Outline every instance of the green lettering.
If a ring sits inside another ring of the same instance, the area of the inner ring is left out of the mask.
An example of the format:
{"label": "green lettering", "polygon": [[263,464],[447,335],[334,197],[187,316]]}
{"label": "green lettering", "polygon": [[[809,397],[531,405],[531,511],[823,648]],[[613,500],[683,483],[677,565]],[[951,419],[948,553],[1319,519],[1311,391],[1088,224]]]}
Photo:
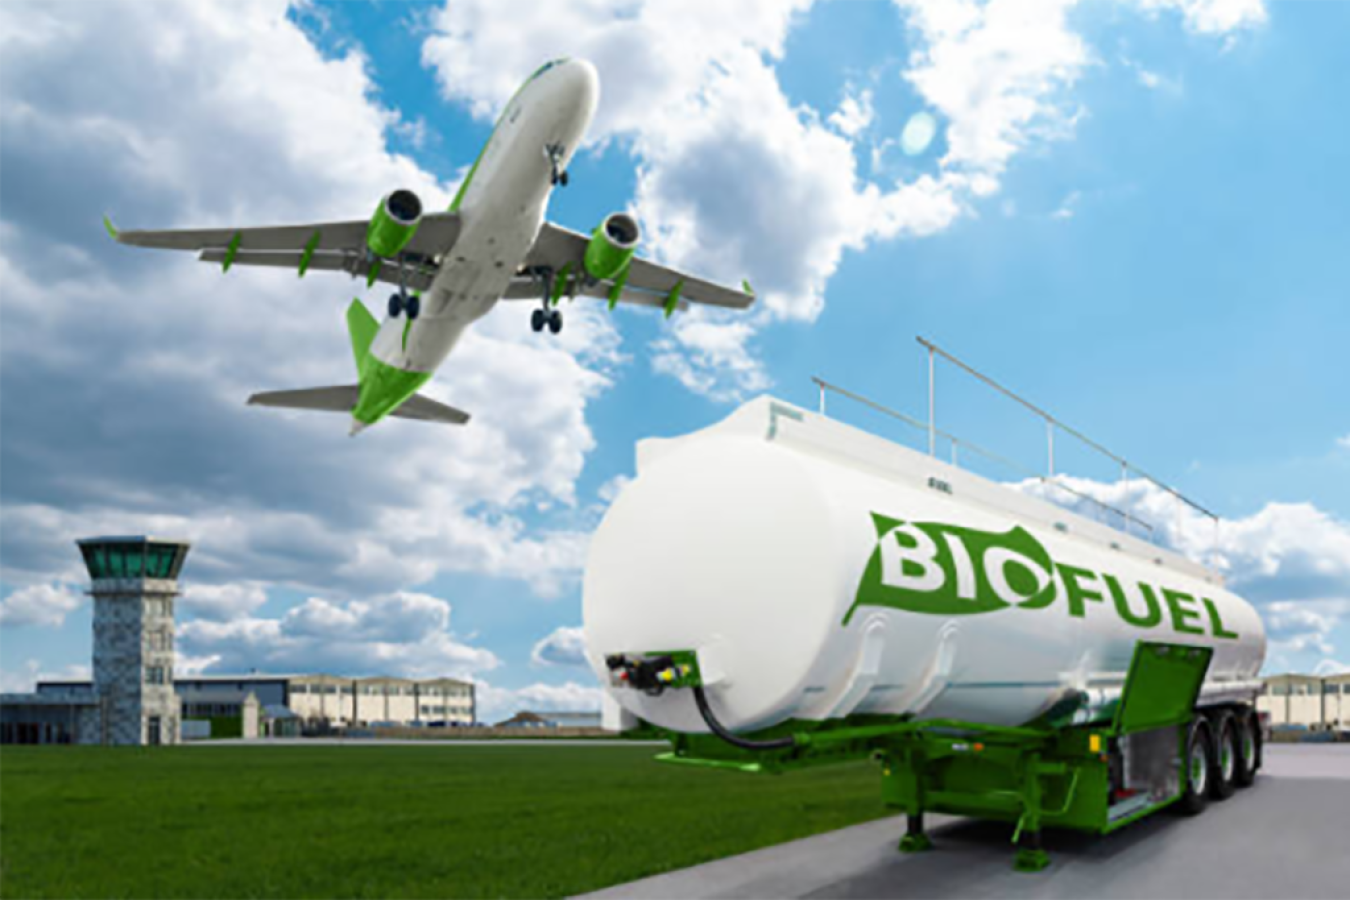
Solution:
{"label": "green lettering", "polygon": [[1080,579],[1089,580],[1097,580],[1098,576],[1091,571],[1063,564],[1057,564],[1057,568],[1063,577],[1066,591],[1069,615],[1080,618],[1085,616],[1085,601],[1103,602],[1104,598],[1100,592],[1084,586],[1080,583]]}
{"label": "green lettering", "polygon": [[1155,592],[1152,587],[1142,582],[1138,583],[1139,593],[1146,607],[1146,612],[1139,616],[1130,608],[1129,599],[1116,578],[1109,574],[1103,576],[1110,592],[1118,614],[1126,622],[1139,628],[1154,628],[1162,622],[1162,611]]}
{"label": "green lettering", "polygon": [[1187,624],[1188,620],[1199,620],[1199,612],[1193,608],[1183,607],[1182,603],[1194,604],[1195,599],[1192,595],[1169,589],[1163,589],[1163,596],[1168,606],[1171,616],[1174,629],[1180,633],[1199,635],[1204,635],[1204,630]]}
{"label": "green lettering", "polygon": [[1212,629],[1212,633],[1216,638],[1237,639],[1240,635],[1225,630],[1217,608],[1213,601],[1207,598],[1201,598],[1203,603],[1206,608]]}

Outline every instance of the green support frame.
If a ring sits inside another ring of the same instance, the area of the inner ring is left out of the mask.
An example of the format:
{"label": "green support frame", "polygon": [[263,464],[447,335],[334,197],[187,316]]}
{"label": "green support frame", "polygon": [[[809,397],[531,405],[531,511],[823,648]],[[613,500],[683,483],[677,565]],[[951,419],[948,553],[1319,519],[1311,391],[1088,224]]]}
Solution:
{"label": "green support frame", "polygon": [[[657,758],[668,763],[726,768],[755,773],[774,773],[870,758],[882,766],[882,802],[908,814],[908,828],[899,845],[900,852],[919,852],[932,846],[922,824],[926,811],[1013,822],[1013,843],[1018,847],[1014,865],[1019,871],[1040,871],[1050,863],[1040,839],[1044,827],[1069,828],[1104,835],[1179,800],[1184,781],[1175,792],[1113,821],[1110,812],[1110,753],[1115,741],[1134,733],[1174,728],[1178,761],[1212,653],[1209,648],[1141,642],[1136,647],[1124,687],[1109,719],[1057,727],[1046,716],[1023,728],[950,720],[913,721],[904,718],[857,716],[830,722],[793,721],[746,737],[759,741],[792,735],[792,747],[758,752],[731,746],[708,734],[665,733],[673,749]],[[690,687],[699,682],[697,668],[691,668],[672,687]],[[683,660],[694,659],[692,652],[673,654]]]}

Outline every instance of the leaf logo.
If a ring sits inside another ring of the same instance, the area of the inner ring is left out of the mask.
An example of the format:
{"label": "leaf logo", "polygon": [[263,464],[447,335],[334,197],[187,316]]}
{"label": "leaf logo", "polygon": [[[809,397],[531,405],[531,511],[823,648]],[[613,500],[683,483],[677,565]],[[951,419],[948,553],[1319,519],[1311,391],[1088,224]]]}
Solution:
{"label": "leaf logo", "polygon": [[1038,610],[1052,605],[1058,594],[1054,563],[1045,549],[1031,533],[1019,526],[1000,534],[946,524],[907,522],[872,513],[879,542],[866,567],[853,604],[843,621],[847,625],[859,606],[879,606],[926,614],[950,616],[992,612],[1011,606]]}

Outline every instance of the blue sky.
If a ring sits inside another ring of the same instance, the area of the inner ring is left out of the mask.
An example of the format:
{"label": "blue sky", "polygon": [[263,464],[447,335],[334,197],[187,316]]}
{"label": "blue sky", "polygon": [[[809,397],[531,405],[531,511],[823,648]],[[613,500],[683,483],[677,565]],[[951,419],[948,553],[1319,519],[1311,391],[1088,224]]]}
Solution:
{"label": "blue sky", "polygon": [[[635,440],[700,428],[762,390],[809,405],[816,374],[922,417],[926,386],[919,334],[946,346],[1228,518],[1221,546],[1232,587],[1260,605],[1272,632],[1269,668],[1310,670],[1350,662],[1350,364],[1342,348],[1350,323],[1343,255],[1350,236],[1343,154],[1350,130],[1338,111],[1350,68],[1336,39],[1350,24],[1350,6],[1229,0],[1036,4],[748,3],[714,17],[668,4],[321,4],[260,2],[237,6],[7,4],[0,58],[0,249],[5,271],[0,314],[0,669],[7,687],[88,665],[90,623],[72,540],[91,532],[173,531],[196,539],[179,631],[183,667],[458,673],[479,678],[491,709],[593,704],[592,678],[577,662],[584,539],[631,465]],[[396,185],[444,203],[488,136],[496,109],[540,60],[567,53],[593,58],[602,74],[601,113],[549,218],[582,229],[617,209],[636,211],[657,257],[731,280],[748,275],[763,298],[750,316],[688,316],[671,324],[638,312],[573,311],[561,342],[529,334],[522,309],[498,310],[438,375],[432,391],[477,416],[463,435],[394,423],[349,442],[336,420],[246,410],[238,402],[252,390],[350,380],[341,312],[354,291],[376,305],[384,295],[335,279],[213,271],[191,261],[113,248],[97,226],[104,211],[132,228],[359,217]],[[1022,411],[946,368],[939,373],[940,424],[1038,466],[1042,432]],[[932,115],[938,132],[924,151],[907,155],[898,138],[915,114]],[[1065,448],[1060,458],[1077,476],[1111,481],[1112,469]],[[1162,537],[1191,548],[1201,525],[1188,520]],[[1141,486],[1125,500],[1145,507],[1155,498]]]}

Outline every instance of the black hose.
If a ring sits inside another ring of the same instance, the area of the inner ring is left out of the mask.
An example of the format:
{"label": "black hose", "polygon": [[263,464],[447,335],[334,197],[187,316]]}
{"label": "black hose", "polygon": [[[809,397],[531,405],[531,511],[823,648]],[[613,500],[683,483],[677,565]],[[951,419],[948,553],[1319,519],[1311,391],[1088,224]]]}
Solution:
{"label": "black hose", "polygon": [[708,703],[703,686],[699,685],[692,688],[695,701],[701,716],[713,734],[726,742],[743,749],[759,751],[789,748],[795,746],[795,738],[790,735],[784,738],[762,741],[749,740],[738,736],[729,731],[717,720]]}

